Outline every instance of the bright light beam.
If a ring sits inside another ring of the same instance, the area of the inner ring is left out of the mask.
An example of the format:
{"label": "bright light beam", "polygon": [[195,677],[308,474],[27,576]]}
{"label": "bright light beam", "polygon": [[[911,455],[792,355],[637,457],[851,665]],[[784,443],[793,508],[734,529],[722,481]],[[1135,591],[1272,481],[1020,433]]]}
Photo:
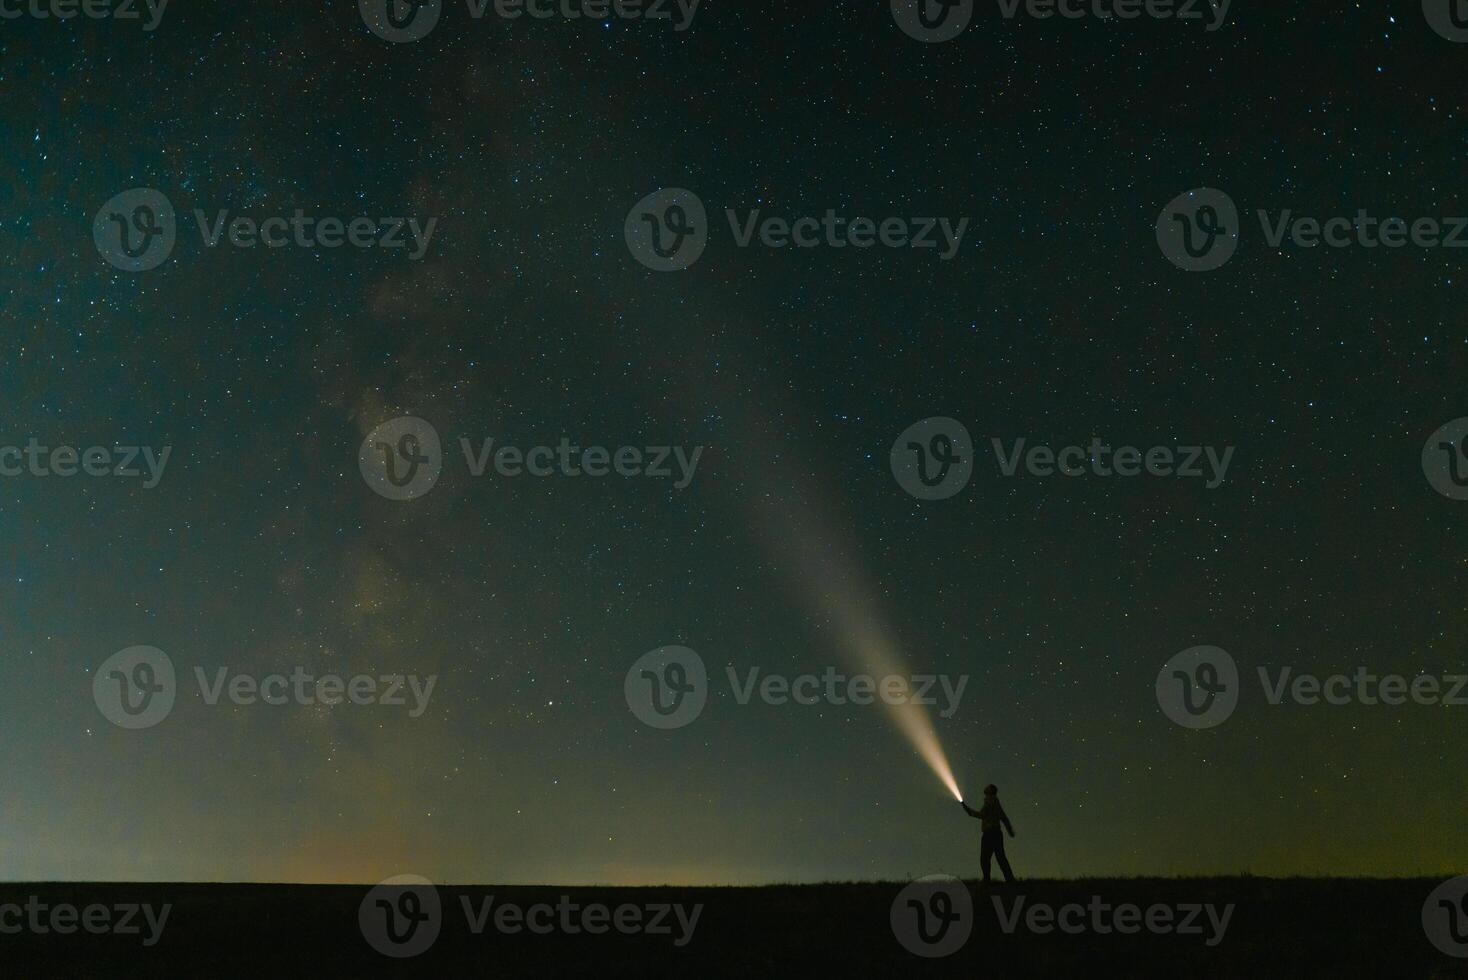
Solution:
{"label": "bright light beam", "polygon": [[[781,564],[797,573],[794,578],[811,605],[830,620],[838,631],[842,647],[863,671],[872,675],[880,682],[883,677],[897,676],[907,684],[911,675],[903,667],[890,631],[878,616],[875,592],[863,582],[858,567],[833,549],[837,537],[822,526],[822,520],[807,508],[801,508],[788,497],[765,508],[766,519],[757,522],[767,541],[785,559]],[[898,704],[879,698],[895,725],[954,798],[962,802],[962,796],[927,710],[908,696]]]}

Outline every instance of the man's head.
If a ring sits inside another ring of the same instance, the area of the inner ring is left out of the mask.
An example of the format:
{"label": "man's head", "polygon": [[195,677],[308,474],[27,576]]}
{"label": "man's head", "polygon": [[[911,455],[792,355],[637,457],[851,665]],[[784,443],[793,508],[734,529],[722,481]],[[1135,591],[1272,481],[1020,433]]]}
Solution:
{"label": "man's head", "polygon": [[997,786],[990,784],[984,787],[983,792],[984,796],[988,798],[993,798],[997,797]]}

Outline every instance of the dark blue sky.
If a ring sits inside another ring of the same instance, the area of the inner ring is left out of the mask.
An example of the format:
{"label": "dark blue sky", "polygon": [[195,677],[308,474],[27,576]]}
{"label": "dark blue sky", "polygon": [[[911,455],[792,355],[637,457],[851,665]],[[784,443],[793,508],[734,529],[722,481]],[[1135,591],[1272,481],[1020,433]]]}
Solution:
{"label": "dark blue sky", "polygon": [[[738,704],[721,679],[727,666],[795,675],[853,662],[831,583],[802,577],[800,552],[838,555],[910,670],[969,677],[961,711],[933,723],[966,794],[996,781],[1020,835],[1009,852],[1021,874],[1437,873],[1461,859],[1463,708],[1267,705],[1256,689],[1222,727],[1186,732],[1159,711],[1153,680],[1169,657],[1199,643],[1227,648],[1243,671],[1465,673],[1464,505],[1432,492],[1418,458],[1430,432],[1466,414],[1463,251],[1269,248],[1254,213],[1468,215],[1460,81],[1468,50],[1432,33],[1415,1],[1307,11],[1235,7],[1219,32],[1180,22],[1006,19],[989,3],[953,42],[921,45],[897,29],[885,5],[706,1],[687,32],[648,22],[474,21],[455,3],[427,38],[394,46],[367,31],[353,3],[172,5],[157,30],[93,21],[0,21],[0,392],[0,445],[173,447],[164,479],[0,477],[0,879],[374,880],[406,870],[441,881],[645,883],[884,878],[972,868],[979,836],[881,710],[854,706]],[[191,685],[194,667],[262,675],[300,666],[317,672],[437,675],[428,711],[207,704]],[[723,216],[756,208],[769,215],[967,216],[965,244],[951,262],[914,249],[738,249]],[[1234,446],[1228,481],[1001,478],[989,439],[1061,445]],[[457,441],[706,448],[694,481],[468,476]],[[193,213],[437,218],[433,244],[420,260],[378,248],[208,248],[193,230]],[[1201,185],[1225,189],[1243,215],[1240,251],[1218,272],[1191,275],[1167,263],[1152,231],[1163,204]],[[673,643],[697,650],[717,681],[697,722],[669,733],[643,727],[623,699],[624,674],[643,653]],[[958,497],[921,503],[894,482],[887,454],[899,432],[932,415],[963,421],[982,465]],[[445,441],[444,476],[421,500],[391,502],[363,484],[357,450],[373,427],[400,415],[428,419]],[[144,732],[110,725],[90,696],[93,670],[134,644],[165,650],[184,681],[172,716]],[[651,273],[623,244],[628,209],[662,187],[691,188],[711,215],[709,249],[686,273]],[[91,227],[102,203],[136,186],[161,190],[179,213],[178,245],[157,270],[123,273],[98,256]]]}

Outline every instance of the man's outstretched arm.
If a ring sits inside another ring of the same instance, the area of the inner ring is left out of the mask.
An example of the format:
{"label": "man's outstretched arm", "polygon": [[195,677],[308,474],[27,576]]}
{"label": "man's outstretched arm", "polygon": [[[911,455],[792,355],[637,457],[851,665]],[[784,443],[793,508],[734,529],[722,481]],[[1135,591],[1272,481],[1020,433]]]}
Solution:
{"label": "man's outstretched arm", "polygon": [[968,806],[966,802],[961,800],[960,803],[966,813],[971,817],[977,818],[979,817],[979,813]]}

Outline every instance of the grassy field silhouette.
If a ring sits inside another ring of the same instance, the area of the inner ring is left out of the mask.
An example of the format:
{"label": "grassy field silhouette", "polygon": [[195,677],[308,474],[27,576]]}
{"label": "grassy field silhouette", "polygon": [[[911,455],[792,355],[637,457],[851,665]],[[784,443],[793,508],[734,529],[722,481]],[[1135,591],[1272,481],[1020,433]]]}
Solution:
{"label": "grassy field silhouette", "polygon": [[[805,974],[838,977],[945,976],[1405,977],[1468,977],[1468,962],[1436,951],[1422,931],[1422,902],[1441,879],[1283,879],[1229,878],[1033,880],[1005,886],[965,882],[972,904],[970,931],[956,952],[935,959],[906,950],[893,931],[892,909],[906,883],[840,883],[754,887],[601,888],[437,886],[441,925],[431,946],[409,959],[382,955],[366,939],[358,915],[371,887],[250,884],[11,883],[0,885],[0,910],[11,902],[22,910],[0,915],[0,926],[14,927],[26,908],[150,905],[171,910],[154,938],[141,911],[131,918],[137,934],[90,934],[74,920],[68,934],[30,929],[0,934],[0,957],[9,976],[88,977],[294,977],[436,976],[765,977]],[[660,907],[700,908],[691,930],[669,912],[656,934],[608,929],[596,935],[554,927],[545,934],[497,930],[493,918],[505,906],[586,908],[596,905],[641,908],[644,927]],[[1122,932],[1090,910],[1126,906],[1172,908],[1170,929]],[[1025,919],[1036,906],[1058,910],[1068,905],[1086,908],[1066,914],[1070,931],[1034,931]],[[1188,908],[1207,905],[1230,910],[1224,930],[1199,913],[1192,929],[1180,929]]]}

